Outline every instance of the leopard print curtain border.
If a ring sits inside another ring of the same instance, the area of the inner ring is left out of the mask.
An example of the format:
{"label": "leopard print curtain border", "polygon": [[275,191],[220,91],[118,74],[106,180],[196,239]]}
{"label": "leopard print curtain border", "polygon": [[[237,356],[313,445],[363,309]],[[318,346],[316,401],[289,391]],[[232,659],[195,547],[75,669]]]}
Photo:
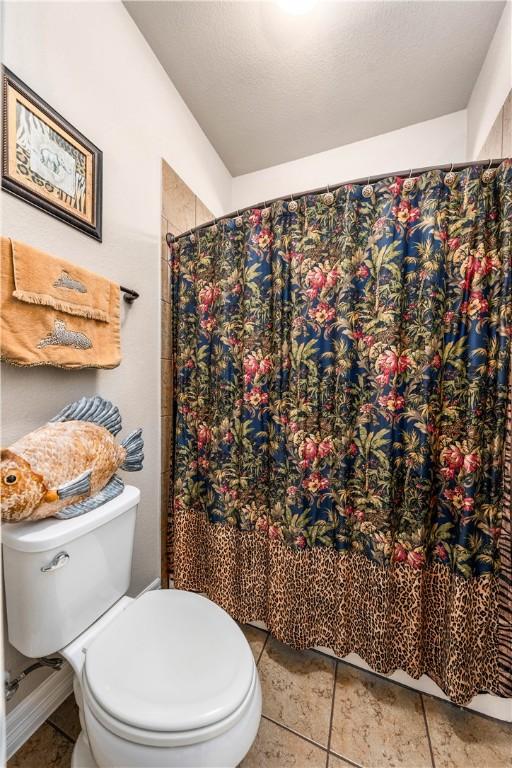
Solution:
{"label": "leopard print curtain border", "polygon": [[387,568],[373,563],[358,553],[341,556],[331,549],[318,548],[297,552],[256,532],[244,532],[225,524],[211,524],[203,514],[186,510],[177,514],[175,520],[175,587],[203,592],[241,623],[262,619],[277,639],[297,649],[319,646],[329,647],[341,658],[354,651],[377,672],[387,674],[400,668],[416,679],[427,673],[455,704],[466,705],[476,693],[487,692],[502,696],[507,695],[498,666],[498,609],[496,577],[487,574],[467,581],[438,563],[417,571],[399,563]]}

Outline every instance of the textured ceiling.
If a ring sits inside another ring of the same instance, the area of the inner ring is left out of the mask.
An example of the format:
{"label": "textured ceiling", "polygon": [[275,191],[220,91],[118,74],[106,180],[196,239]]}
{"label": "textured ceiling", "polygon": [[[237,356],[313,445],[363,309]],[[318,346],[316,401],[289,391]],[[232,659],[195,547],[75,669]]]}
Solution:
{"label": "textured ceiling", "polygon": [[298,158],[465,108],[505,3],[501,2],[318,2],[309,13],[298,16],[286,14],[276,2],[220,2],[138,1],[124,3],[168,74],[231,173],[237,175]]}

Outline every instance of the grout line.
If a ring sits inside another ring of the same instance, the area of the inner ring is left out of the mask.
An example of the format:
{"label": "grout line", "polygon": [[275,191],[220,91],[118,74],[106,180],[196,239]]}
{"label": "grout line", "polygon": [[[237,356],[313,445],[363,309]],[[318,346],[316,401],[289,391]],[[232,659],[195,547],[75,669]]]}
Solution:
{"label": "grout line", "polygon": [[[459,705],[449,699],[444,698],[434,693],[429,693],[413,687],[412,685],[395,680],[383,673],[379,673],[371,669],[367,669],[332,653],[327,653],[314,647],[303,649],[298,652],[311,652],[319,655],[338,664],[346,665],[364,676],[367,675],[373,680],[377,679],[395,686],[397,686],[407,691],[430,697],[442,705],[447,705],[448,708],[454,709],[461,713],[504,725],[511,724],[512,721],[506,720],[475,710],[463,705]],[[255,627],[255,628],[268,633],[268,637],[272,636],[270,631]],[[390,675],[396,671],[401,671],[399,667],[388,674]],[[431,680],[428,675],[424,673],[427,678]],[[249,623],[250,627],[255,625]]]}
{"label": "grout line", "polygon": [[351,759],[332,750],[331,746],[332,734],[332,726],[334,715],[335,696],[337,676],[340,661],[336,659],[335,675],[334,686],[332,700],[332,705],[330,726],[329,731],[328,752],[345,761],[356,768],[363,768],[360,764],[355,762]]}
{"label": "grout line", "polygon": [[[338,666],[338,662],[336,659],[334,669],[333,690],[331,700],[331,709],[329,725],[328,736],[328,741],[327,748],[329,754],[331,748],[332,728],[334,713],[335,696],[337,677]],[[328,768],[328,757],[326,767]]]}
{"label": "grout line", "polygon": [[426,710],[423,695],[420,693],[421,702],[424,718],[425,725],[430,753],[432,765],[432,768],[436,768],[435,764],[435,760],[430,735]]}
{"label": "grout line", "polygon": [[257,660],[256,662],[256,666],[258,666],[261,659],[264,651],[266,647],[270,634],[268,631],[267,631],[264,643],[261,650]]}
{"label": "grout line", "polygon": [[[483,713],[479,711],[470,709],[466,706],[457,704],[449,699],[444,699],[434,694],[417,690],[409,687],[409,690],[415,690],[423,696],[433,699],[434,701],[446,706],[453,711],[456,710],[460,715],[464,715],[470,717],[475,717],[506,726],[510,725],[512,721],[506,720]],[[480,692],[487,694],[487,691]],[[401,683],[397,683],[398,685],[402,685]],[[407,688],[409,686],[403,686]]]}
{"label": "grout line", "polygon": [[45,722],[49,725],[61,735],[64,737],[73,744],[75,744],[75,740],[70,736],[62,729],[51,721],[51,719],[47,719]]}
{"label": "grout line", "polygon": [[[349,764],[355,768],[364,768],[361,764],[357,763],[352,760],[337,753],[333,751],[332,751],[328,754],[331,754],[343,761]],[[381,768],[380,765],[379,768]]]}
{"label": "grout line", "polygon": [[262,714],[262,718],[267,720],[271,722],[277,726],[289,732],[314,746],[320,749],[328,754],[327,747],[319,743],[295,730],[288,726],[280,722],[275,720],[267,715]]}
{"label": "grout line", "polygon": [[[275,720],[267,715],[262,714],[263,717],[271,722],[310,743],[326,752],[326,768],[328,768],[328,762],[332,725],[334,706],[334,695],[336,683],[337,661],[338,660],[334,659],[335,664],[333,686],[333,690],[331,702],[331,708],[329,725],[327,746],[323,746],[321,743],[317,742],[301,733],[282,723]],[[267,631],[267,636],[258,660],[258,664],[261,659],[270,635]],[[350,761],[357,768],[361,768],[357,764]]]}
{"label": "grout line", "polygon": [[[346,665],[363,675],[367,675],[374,680],[376,679],[404,689],[408,691],[432,698],[436,701],[453,709],[453,708],[470,716],[474,716],[488,720],[500,724],[507,724],[511,722],[470,708],[466,706],[457,704],[449,699],[446,699],[434,693],[429,693],[413,687],[412,685],[395,680],[384,673],[379,673],[371,669],[367,669],[343,658],[336,656],[313,647],[313,648],[304,649],[320,655],[328,659],[336,660],[338,664]],[[405,671],[398,667],[388,674],[390,675],[397,671]],[[432,680],[427,673],[423,673],[431,682]]]}

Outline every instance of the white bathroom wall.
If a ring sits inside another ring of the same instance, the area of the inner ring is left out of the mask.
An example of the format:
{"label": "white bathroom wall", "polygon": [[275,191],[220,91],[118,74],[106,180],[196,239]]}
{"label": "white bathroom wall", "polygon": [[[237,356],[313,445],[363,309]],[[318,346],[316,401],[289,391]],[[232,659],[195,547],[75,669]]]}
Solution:
{"label": "white bathroom wall", "polygon": [[422,167],[487,157],[484,148],[501,111],[504,107],[502,151],[507,156],[511,129],[505,102],[512,88],[512,1],[508,0],[503,12],[466,109],[361,141],[233,178],[232,209],[240,208],[279,196],[358,178],[415,167]]}
{"label": "white bathroom wall", "polygon": [[[124,304],[122,323],[122,365],[113,371],[69,371],[47,368],[22,369],[2,365],[3,446],[45,422],[67,403],[85,394],[100,393],[120,406],[125,432],[141,425],[144,429],[145,463],[143,472],[124,477],[141,488],[142,494],[137,523],[131,594],[139,591],[160,574],[160,357],[161,179],[162,157],[171,165],[191,189],[217,215],[230,209],[231,177],[158,62],[121,2],[24,3],[8,2],[3,5],[3,62],[52,106],[104,151],[103,244],[99,243],[4,192],[1,196],[3,234],[68,259],[138,291],[141,297],[129,308]],[[15,675],[27,661],[6,644],[6,668]],[[11,704],[17,704],[45,674],[36,673],[25,682]]]}
{"label": "white bathroom wall", "polygon": [[280,196],[372,175],[376,175],[414,167],[422,167],[466,160],[466,111],[462,110],[447,115],[354,143],[233,178],[232,210]]}
{"label": "white bathroom wall", "polygon": [[509,0],[504,9],[483,65],[472,92],[467,108],[467,136],[468,158],[473,159],[482,156],[481,150],[489,135],[512,87],[512,4]]}

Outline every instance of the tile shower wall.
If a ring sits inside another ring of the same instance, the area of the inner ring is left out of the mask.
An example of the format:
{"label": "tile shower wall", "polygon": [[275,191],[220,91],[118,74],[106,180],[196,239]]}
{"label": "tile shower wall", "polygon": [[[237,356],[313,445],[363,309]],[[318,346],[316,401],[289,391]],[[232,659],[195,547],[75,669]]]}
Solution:
{"label": "tile shower wall", "polygon": [[211,212],[166,162],[162,160],[162,204],[161,227],[161,452],[161,507],[162,511],[161,534],[161,562],[162,580],[167,572],[168,544],[168,523],[165,511],[168,507],[169,497],[170,465],[171,446],[170,442],[172,410],[172,354],[171,307],[169,252],[166,240],[167,232],[178,235],[189,229],[202,224],[214,218]]}
{"label": "tile shower wall", "polygon": [[479,154],[478,159],[482,159],[503,158],[512,157],[512,91],[510,91],[506,100],[495,121]]}

